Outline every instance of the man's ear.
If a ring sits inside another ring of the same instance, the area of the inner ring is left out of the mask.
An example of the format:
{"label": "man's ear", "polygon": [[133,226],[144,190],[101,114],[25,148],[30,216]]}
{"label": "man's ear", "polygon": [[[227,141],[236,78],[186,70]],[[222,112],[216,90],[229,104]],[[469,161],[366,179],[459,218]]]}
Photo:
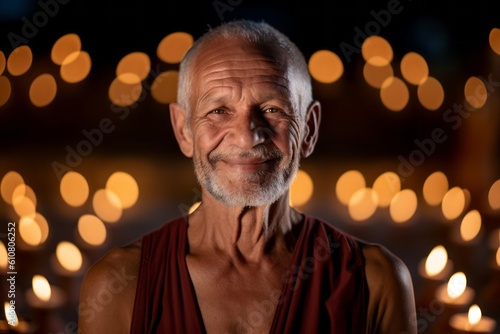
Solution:
{"label": "man's ear", "polygon": [[188,157],[193,157],[193,142],[191,133],[188,129],[187,111],[183,107],[176,103],[170,103],[169,107],[170,111],[170,116],[173,129],[176,139],[183,154]]}
{"label": "man's ear", "polygon": [[321,104],[317,101],[313,101],[309,107],[306,114],[305,120],[304,135],[302,140],[301,153],[301,157],[305,158],[311,155],[318,139],[320,122],[321,120]]}

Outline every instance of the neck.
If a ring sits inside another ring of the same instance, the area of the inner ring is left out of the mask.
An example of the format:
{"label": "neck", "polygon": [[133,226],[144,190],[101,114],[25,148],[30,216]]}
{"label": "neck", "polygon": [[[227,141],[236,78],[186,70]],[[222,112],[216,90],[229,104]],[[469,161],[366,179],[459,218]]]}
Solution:
{"label": "neck", "polygon": [[302,219],[301,215],[288,205],[288,193],[286,193],[275,202],[271,204],[255,207],[228,207],[204,192],[201,206],[189,217],[189,227],[188,234],[190,246],[200,250],[210,249],[220,251],[230,256],[234,256],[249,262],[259,261],[263,257],[284,250],[290,250],[292,246],[288,237],[291,233],[293,225]]}

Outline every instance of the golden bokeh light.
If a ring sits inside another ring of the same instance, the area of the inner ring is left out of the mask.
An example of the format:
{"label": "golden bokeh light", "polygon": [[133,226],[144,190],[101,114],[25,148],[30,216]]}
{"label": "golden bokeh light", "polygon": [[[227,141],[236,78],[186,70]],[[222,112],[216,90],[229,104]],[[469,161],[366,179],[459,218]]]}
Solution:
{"label": "golden bokeh light", "polygon": [[4,270],[5,269],[7,268],[8,264],[8,253],[4,243],[1,240],[0,243],[0,269]]}
{"label": "golden bokeh light", "polygon": [[45,217],[41,214],[37,212],[35,215],[34,220],[37,224],[39,227],[41,232],[41,236],[40,243],[44,243],[47,239],[49,234],[49,226],[47,221]]}
{"label": "golden bokeh light", "polygon": [[95,212],[97,216],[105,222],[112,223],[117,222],[121,218],[122,214],[122,209],[121,202],[118,196],[109,190],[105,189],[100,189],[94,194],[93,199],[92,205]]}
{"label": "golden bokeh light", "polygon": [[56,258],[63,268],[69,271],[75,272],[79,270],[82,266],[83,260],[82,255],[79,249],[75,245],[70,242],[62,241],[57,245],[56,250]]}
{"label": "golden bokeh light", "polygon": [[471,241],[476,238],[479,233],[481,229],[482,222],[481,221],[481,216],[478,210],[470,210],[463,218],[460,227],[460,233],[462,240],[467,241],[465,242]]}
{"label": "golden bokeh light", "polygon": [[487,98],[487,92],[486,87],[483,81],[477,77],[471,76],[466,82],[464,90],[465,99],[472,108],[478,109],[482,108],[486,102]]}
{"label": "golden bokeh light", "polygon": [[176,101],[177,95],[177,86],[179,75],[178,71],[166,71],[159,74],[153,81],[151,94],[155,100],[161,103],[166,104]]}
{"label": "golden bokeh light", "polygon": [[378,206],[378,200],[377,193],[370,188],[363,188],[356,191],[351,197],[348,204],[348,211],[351,218],[356,221],[362,221],[366,220],[372,216],[375,212]]}
{"label": "golden bokeh light", "polygon": [[44,107],[50,104],[54,99],[56,95],[57,91],[57,85],[56,81],[52,75],[45,73],[47,74],[42,74],[35,79],[32,83],[29,90],[29,96],[32,104],[38,107]]}
{"label": "golden bokeh light", "polygon": [[51,297],[51,289],[50,285],[48,281],[44,276],[40,275],[34,275],[32,279],[32,287],[33,291],[37,298],[38,298],[43,301],[49,301]]}
{"label": "golden bokeh light", "polygon": [[33,189],[29,186],[23,183],[17,186],[12,193],[12,203],[14,203],[22,197],[26,197],[29,198],[36,208],[37,202],[37,200],[36,195]]}
{"label": "golden bokeh light", "polygon": [[440,171],[436,171],[429,175],[426,179],[423,186],[423,195],[424,199],[428,204],[432,206],[436,206],[440,205],[442,201],[444,196],[449,189],[449,185],[448,180],[445,174]]}
{"label": "golden bokeh light", "polygon": [[438,275],[443,271],[447,264],[448,260],[448,253],[443,245],[438,245],[433,248],[426,259],[425,264],[425,273],[430,277],[434,277]]}
{"label": "golden bokeh light", "polygon": [[168,35],[163,38],[160,42],[157,48],[157,54],[158,58],[167,63],[174,64],[180,62],[185,54],[192,45],[194,41],[193,37],[191,34],[184,32],[176,32]]}
{"label": "golden bokeh light", "polygon": [[201,204],[201,201],[197,201],[199,202],[196,202],[192,205],[191,206],[188,211],[188,214],[190,214],[194,212]]}
{"label": "golden bokeh light", "polygon": [[13,50],[9,56],[7,60],[7,69],[9,73],[13,76],[19,76],[27,72],[31,66],[33,61],[33,55],[31,49],[26,45],[22,45]]}
{"label": "golden bokeh light", "polygon": [[477,304],[472,304],[474,305],[471,305],[468,311],[468,319],[469,325],[473,328],[479,323],[482,317],[482,312],[480,308]]}
{"label": "golden bokeh light", "polygon": [[58,65],[62,65],[64,60],[71,55],[76,55],[80,51],[82,46],[80,37],[77,34],[71,33],[63,36],[58,39],[54,44],[51,51],[51,58],[54,63]]}
{"label": "golden bokeh light", "polygon": [[36,214],[36,206],[35,204],[29,197],[25,196],[18,196],[13,199],[12,205],[14,209],[14,210],[18,215],[20,217],[25,217],[23,216],[34,218]]}
{"label": "golden bokeh light", "polygon": [[12,198],[14,190],[20,185],[24,184],[24,180],[18,172],[14,171],[8,171],[3,177],[0,184],[0,192],[3,199],[7,204],[12,204]]}
{"label": "golden bokeh light", "polygon": [[427,63],[423,57],[419,54],[415,52],[409,52],[402,58],[400,66],[402,76],[405,80],[411,84],[416,85],[420,85],[423,81],[427,79],[429,72]]}
{"label": "golden bokeh light", "polygon": [[497,210],[500,209],[500,179],[494,182],[490,188],[488,194],[488,201],[490,206],[493,210]]}
{"label": "golden bokeh light", "polygon": [[496,262],[497,266],[499,266],[500,268],[500,248],[499,246],[496,252]]}
{"label": "golden bokeh light", "polygon": [[400,111],[408,104],[409,98],[409,92],[407,86],[404,81],[396,77],[388,77],[382,84],[380,92],[380,96],[383,103],[385,107],[392,111]]}
{"label": "golden bokeh light", "polygon": [[361,49],[362,55],[365,61],[375,66],[386,66],[390,64],[393,58],[393,50],[391,46],[387,40],[380,36],[372,35],[365,39],[362,45]]}
{"label": "golden bokeh light", "polygon": [[489,35],[489,44],[491,48],[496,54],[500,55],[500,29],[498,28],[492,28]]}
{"label": "golden bokeh light", "polygon": [[[19,325],[19,320],[17,316],[17,314],[15,310],[10,303],[11,302],[6,301],[5,303],[4,301],[4,309],[5,319],[9,319],[9,321],[12,325],[11,326],[15,327]],[[4,327],[0,328],[2,329],[2,330],[7,328]],[[19,332],[23,333],[22,331]]]}
{"label": "golden bokeh light", "polygon": [[87,77],[90,72],[92,65],[90,55],[85,51],[76,51],[66,57],[63,61],[61,66],[60,71],[61,78],[65,81],[69,83],[75,83],[79,82],[83,80]]}
{"label": "golden bokeh light", "polygon": [[342,174],[337,181],[336,186],[336,195],[339,201],[344,205],[348,205],[351,198],[355,192],[361,189],[366,187],[366,182],[364,177],[362,173],[356,170],[349,170]]}
{"label": "golden bokeh light", "polygon": [[133,104],[138,101],[141,96],[143,92],[143,88],[141,84],[140,79],[136,74],[131,73],[127,73],[115,78],[112,82],[109,88],[108,94],[110,101],[114,104],[118,106],[129,106]]}
{"label": "golden bokeh light", "polygon": [[401,189],[401,182],[399,177],[396,173],[392,172],[385,172],[376,178],[372,187],[372,189],[377,193],[378,199],[378,203],[379,207],[388,207],[390,204],[392,199]]}
{"label": "golden bokeh light", "polygon": [[82,205],[87,201],[89,194],[89,186],[87,181],[84,176],[79,173],[72,171],[65,173],[61,179],[60,186],[60,192],[63,199],[67,204],[74,207],[78,207]]}
{"label": "golden bokeh light", "polygon": [[94,246],[98,246],[103,244],[106,239],[107,231],[105,226],[101,219],[94,215],[86,214],[81,216],[78,222],[78,226],[77,226],[79,234],[84,241],[90,245]]}
{"label": "golden bokeh light", "polygon": [[309,201],[312,196],[314,188],[312,179],[307,172],[303,170],[299,170],[291,186],[290,191],[290,199],[292,206],[300,206],[305,204]]}
{"label": "golden bokeh light", "polygon": [[451,276],[448,282],[447,288],[448,296],[452,298],[453,299],[455,299],[459,297],[463,294],[467,287],[467,279],[464,273],[462,272],[457,272]]}
{"label": "golden bokeh light", "polygon": [[0,50],[0,76],[2,75],[5,69],[6,65],[6,58],[4,52]]}
{"label": "golden bokeh light", "polygon": [[376,66],[366,62],[363,68],[363,75],[366,82],[371,86],[375,88],[380,89],[384,81],[389,78],[394,76],[394,72],[392,67],[389,63],[385,66]]}
{"label": "golden bokeh light", "polygon": [[389,209],[390,215],[394,222],[399,223],[403,223],[409,220],[413,217],[416,212],[418,204],[417,196],[413,190],[409,189],[404,189],[399,192],[395,195],[391,201]]}
{"label": "golden bokeh light", "polygon": [[106,183],[106,189],[114,194],[119,198],[122,208],[126,209],[131,207],[137,202],[139,194],[139,188],[137,182],[134,177],[127,173],[119,171],[120,172],[114,172],[108,179]]}
{"label": "golden bokeh light", "polygon": [[440,82],[436,78],[429,76],[421,82],[418,86],[417,90],[417,94],[419,101],[423,107],[429,110],[437,110],[443,104],[444,100],[444,90]]}
{"label": "golden bokeh light", "polygon": [[[150,59],[148,55],[142,52],[134,52],[128,54],[121,59],[117,66],[116,71],[116,76],[121,80],[125,80],[124,82],[128,84],[136,84],[140,82],[146,78],[149,73],[151,68],[151,64]],[[126,74],[135,74],[131,76]]]}
{"label": "golden bokeh light", "polygon": [[466,200],[464,192],[460,187],[454,187],[449,190],[446,193],[443,197],[441,205],[442,213],[446,219],[451,220],[458,218],[465,208],[465,204]]}
{"label": "golden bokeh light", "polygon": [[6,104],[10,98],[12,90],[11,84],[8,78],[4,76],[0,76],[0,107]]}
{"label": "golden bokeh light", "polygon": [[343,64],[339,56],[331,51],[327,50],[319,50],[314,53],[310,58],[308,64],[309,71],[312,77],[317,81],[323,83],[332,83],[338,80],[342,76],[344,69]]}
{"label": "golden bokeh light", "polygon": [[39,226],[33,218],[28,216],[23,216],[19,221],[19,226],[18,228],[21,239],[27,244],[31,246],[37,246],[41,243],[42,237],[42,232]]}

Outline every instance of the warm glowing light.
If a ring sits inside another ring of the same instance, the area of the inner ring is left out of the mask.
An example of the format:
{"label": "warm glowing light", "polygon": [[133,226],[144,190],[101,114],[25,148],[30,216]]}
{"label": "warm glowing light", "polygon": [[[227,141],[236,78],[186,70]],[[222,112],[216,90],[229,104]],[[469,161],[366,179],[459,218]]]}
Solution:
{"label": "warm glowing light", "polygon": [[5,316],[8,321],[11,325],[12,326],[18,326],[19,323],[17,315],[15,311],[15,308],[8,302],[4,302],[4,310]]}
{"label": "warm glowing light", "polygon": [[373,190],[377,193],[378,199],[378,203],[379,207],[388,207],[390,204],[393,197],[400,191],[401,187],[401,182],[399,177],[396,173],[392,172],[386,172],[378,176],[373,185]]}
{"label": "warm glowing light", "polygon": [[385,66],[391,63],[393,56],[393,51],[391,46],[387,40],[381,37],[376,35],[372,35],[365,39],[362,45],[361,50],[363,57],[365,61],[375,66]]}
{"label": "warm glowing light", "polygon": [[460,226],[460,232],[461,238],[465,241],[470,241],[474,239],[479,233],[482,225],[480,213],[476,210],[472,210],[467,213],[463,218],[462,222]]}
{"label": "warm glowing light", "polygon": [[57,91],[57,86],[56,82],[54,78],[51,74],[40,74],[32,83],[29,90],[29,96],[31,101],[35,106],[40,107],[44,107],[50,104],[54,99],[56,95]]}
{"label": "warm glowing light", "polygon": [[363,68],[363,75],[367,83],[371,86],[375,88],[380,89],[384,81],[388,78],[393,77],[394,73],[392,66],[389,63],[385,66],[376,66],[371,64],[371,63],[366,62]]}
{"label": "warm glowing light", "polygon": [[349,214],[352,219],[356,221],[362,221],[366,220],[372,216],[375,212],[378,206],[378,198],[377,193],[370,188],[363,188],[356,191],[351,197],[348,204],[348,208]]}
{"label": "warm glowing light", "polygon": [[177,89],[178,77],[179,75],[177,71],[166,71],[161,73],[157,76],[153,82],[152,87],[151,93],[154,99],[159,102],[164,104],[168,104],[176,101],[177,95]]}
{"label": "warm glowing light", "polygon": [[7,102],[10,98],[12,90],[11,84],[8,78],[4,76],[0,76],[0,107],[6,104]]}
{"label": "warm glowing light", "polygon": [[122,208],[126,209],[132,207],[137,201],[139,194],[139,188],[137,183],[133,176],[127,173],[123,172],[114,172],[108,179],[106,183],[106,189],[112,192],[119,198]]}
{"label": "warm glowing light", "polygon": [[8,255],[7,250],[3,242],[0,241],[0,269],[4,269],[7,268],[8,262]]}
{"label": "warm glowing light", "polygon": [[500,179],[496,181],[495,181],[490,188],[488,194],[488,200],[490,207],[494,210],[500,209]]}
{"label": "warm glowing light", "polygon": [[94,194],[93,201],[93,207],[96,214],[100,218],[105,222],[111,223],[116,222],[121,218],[122,212],[122,205],[120,200],[118,196],[111,191],[106,189],[100,189]]}
{"label": "warm glowing light", "polygon": [[483,81],[477,77],[473,76],[467,80],[464,88],[464,92],[466,101],[468,102],[470,106],[476,109],[483,107],[486,102],[487,98],[487,92],[486,87]]}
{"label": "warm glowing light", "polygon": [[446,219],[451,220],[456,219],[462,213],[465,208],[465,195],[463,190],[459,187],[454,187],[447,191],[443,198],[441,205],[442,211]]}
{"label": "warm glowing light", "polygon": [[34,220],[39,227],[41,232],[41,235],[40,244],[45,242],[47,240],[49,233],[49,227],[48,223],[46,219],[42,214],[38,213],[36,213],[34,219]]}
{"label": "warm glowing light", "polygon": [[312,77],[319,82],[324,83],[332,83],[338,80],[342,76],[344,69],[343,64],[339,56],[331,51],[327,50],[319,50],[314,53],[310,58],[308,64],[309,71]]}
{"label": "warm glowing light", "polygon": [[17,186],[12,193],[12,202],[13,204],[23,197],[26,197],[31,200],[35,207],[37,204],[37,200],[36,195],[31,187],[23,183]]}
{"label": "warm glowing light", "polygon": [[12,204],[12,196],[14,191],[19,184],[24,184],[24,180],[21,175],[17,172],[13,171],[8,171],[4,176],[1,181],[0,186],[0,192],[3,199],[7,204]]}
{"label": "warm glowing light", "polygon": [[307,172],[303,171],[304,170],[299,170],[291,186],[290,193],[290,199],[293,206],[299,206],[303,205],[309,201],[312,196],[314,187],[312,179]]}
{"label": "warm glowing light", "polygon": [[85,51],[78,51],[71,54],[64,59],[60,69],[60,75],[63,80],[69,83],[75,83],[79,82],[83,80],[87,77],[90,72],[91,68],[91,59],[89,54]]}
{"label": "warm glowing light", "polygon": [[409,52],[402,58],[400,66],[402,75],[405,80],[411,84],[418,85],[422,82],[428,77],[429,71],[428,66],[424,58],[419,54],[415,52]]}
{"label": "warm glowing light", "polygon": [[467,285],[467,280],[465,274],[462,272],[458,272],[453,275],[450,278],[448,282],[447,288],[448,296],[453,299],[455,299],[459,297],[463,294],[466,289]]}
{"label": "warm glowing light", "polygon": [[62,65],[64,60],[71,54],[76,55],[77,52],[81,51],[81,42],[80,37],[76,34],[70,33],[72,34],[67,34],[59,38],[54,44],[51,51],[51,58],[54,63],[58,65]]}
{"label": "warm glowing light", "polygon": [[[142,94],[143,88],[140,82],[140,78],[135,74],[131,73],[127,73],[115,78],[112,82],[109,89],[108,94],[110,101],[114,104],[118,106],[129,106],[133,104],[138,101]],[[130,82],[136,82],[132,84]]]}
{"label": "warm glowing light", "polygon": [[157,54],[158,58],[167,63],[175,64],[180,62],[187,51],[192,45],[194,40],[192,36],[188,33],[182,32],[175,32],[164,37],[160,42],[157,48]]}
{"label": "warm glowing light", "polygon": [[56,250],[56,258],[63,268],[69,271],[75,272],[80,270],[83,261],[81,252],[75,245],[71,243],[66,241],[62,241],[57,245]]}
{"label": "warm glowing light", "polygon": [[89,244],[93,246],[98,246],[103,244],[106,239],[107,232],[104,224],[101,219],[96,216],[90,214],[86,214],[81,216],[78,222],[78,230],[79,234],[84,241]]}
{"label": "warm glowing light", "polygon": [[45,302],[50,300],[51,294],[51,289],[50,285],[48,281],[44,276],[40,275],[34,275],[32,279],[32,285],[33,291],[36,296],[36,297]]}
{"label": "warm glowing light", "polygon": [[436,171],[429,175],[425,181],[423,187],[423,195],[424,199],[429,205],[434,206],[441,204],[444,196],[449,189],[449,185],[448,180],[445,174],[440,171]]}
{"label": "warm glowing light", "polygon": [[[150,59],[148,55],[142,52],[134,52],[127,55],[121,59],[117,66],[116,73],[117,77],[121,80],[135,80],[139,79],[139,81],[125,81],[125,83],[132,84],[136,84],[145,79],[149,73],[151,68],[151,64]],[[129,73],[135,74],[135,76],[124,76]]]}
{"label": "warm glowing light", "polygon": [[22,45],[13,50],[9,56],[7,60],[7,68],[9,73],[13,76],[19,76],[27,72],[31,66],[33,59],[33,55],[31,49],[26,45]]}
{"label": "warm glowing light", "polygon": [[409,98],[409,93],[408,89],[406,85],[401,79],[394,77],[388,77],[382,84],[380,92],[380,96],[383,103],[385,107],[392,111],[400,111],[408,104]]}
{"label": "warm glowing light", "polygon": [[199,202],[196,202],[189,208],[188,213],[189,214],[193,213],[201,204],[201,201],[197,201]]}
{"label": "warm glowing light", "polygon": [[336,184],[336,193],[337,197],[342,204],[348,205],[350,200],[354,193],[360,189],[365,188],[366,184],[364,176],[359,171],[355,170],[351,170],[342,174],[339,178]]}
{"label": "warm glowing light", "polygon": [[468,320],[470,325],[473,326],[479,323],[482,317],[482,313],[480,308],[476,303],[469,308],[468,315]]}
{"label": "warm glowing light", "polygon": [[500,29],[498,28],[494,28],[490,31],[489,38],[489,44],[491,48],[496,54],[500,55]]}
{"label": "warm glowing light", "polygon": [[419,101],[423,107],[429,110],[437,110],[442,104],[444,100],[444,90],[441,84],[438,80],[433,77],[429,76],[421,82],[418,86],[417,90],[417,94]]}
{"label": "warm glowing light", "polygon": [[74,207],[78,207],[82,205],[87,201],[89,194],[89,186],[84,176],[79,173],[72,171],[65,173],[62,178],[60,184],[60,192],[63,199],[67,204]]}
{"label": "warm glowing light", "polygon": [[425,262],[425,272],[429,277],[433,277],[439,275],[443,271],[447,264],[448,259],[448,255],[446,250],[444,246],[438,245],[433,248],[429,254]]}
{"label": "warm glowing light", "polygon": [[5,69],[6,65],[6,58],[4,52],[0,50],[0,75],[2,75]]}
{"label": "warm glowing light", "polygon": [[408,221],[415,214],[418,204],[417,197],[414,191],[410,189],[404,189],[399,192],[395,195],[391,201],[389,209],[390,215],[394,222],[398,223],[402,223]]}
{"label": "warm glowing light", "polygon": [[19,229],[19,234],[22,240],[27,244],[31,246],[37,246],[41,243],[42,237],[42,232],[39,225],[37,223],[33,218],[28,216],[20,217],[18,231]]}
{"label": "warm glowing light", "polygon": [[500,248],[499,246],[496,252],[496,263],[500,268]]}
{"label": "warm glowing light", "polygon": [[18,215],[18,216],[22,217],[24,216],[34,218],[36,213],[36,206],[30,198],[25,196],[18,196],[14,199],[13,200],[12,205],[14,209],[14,210]]}

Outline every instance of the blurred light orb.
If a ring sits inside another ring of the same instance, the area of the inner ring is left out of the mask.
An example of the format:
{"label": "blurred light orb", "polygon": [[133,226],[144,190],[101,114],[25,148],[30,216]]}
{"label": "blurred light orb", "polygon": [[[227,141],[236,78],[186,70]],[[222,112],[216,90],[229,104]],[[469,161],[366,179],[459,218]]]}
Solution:
{"label": "blurred light orb", "polygon": [[392,172],[385,172],[376,178],[372,187],[372,189],[377,193],[378,199],[378,203],[379,207],[388,207],[390,204],[392,199],[401,189],[401,181],[399,177],[396,173]]}
{"label": "blurred light orb", "polygon": [[25,216],[20,218],[18,227],[19,235],[23,241],[27,244],[31,246],[38,246],[42,241],[42,232],[39,226],[33,218],[28,216]]}
{"label": "blurred light orb", "polygon": [[375,66],[386,66],[390,64],[393,58],[393,50],[390,44],[387,40],[380,36],[376,35],[372,35],[365,39],[361,47],[362,55],[365,61]]}
{"label": "blurred light orb", "polygon": [[73,207],[78,207],[84,204],[87,200],[89,196],[89,186],[87,181],[84,176],[77,172],[71,171],[64,174],[60,182],[60,192],[63,199],[67,204]]}
{"label": "blurred light orb", "polygon": [[297,173],[295,178],[291,186],[290,191],[290,200],[293,206],[300,206],[305,204],[309,201],[312,196],[314,188],[313,182],[311,177],[307,172],[303,170],[299,170]]}
{"label": "blurred light orb", "polygon": [[458,218],[465,208],[466,198],[463,190],[459,187],[454,187],[447,191],[443,198],[441,205],[443,215],[446,219],[451,220]]}
{"label": "blurred light orb", "polygon": [[19,185],[24,184],[24,180],[22,176],[18,172],[14,171],[8,171],[3,177],[0,183],[0,192],[3,199],[7,204],[12,204],[12,199],[14,191]]}
{"label": "blurred light orb", "polygon": [[394,76],[394,72],[392,66],[389,64],[385,66],[375,66],[370,63],[366,62],[363,68],[363,75],[366,82],[371,86],[375,88],[380,89],[384,81],[389,78]]}
{"label": "blurred light orb", "polygon": [[370,188],[363,188],[356,191],[350,198],[348,205],[348,211],[351,218],[356,221],[362,221],[366,220],[372,216],[375,212],[378,206],[378,198],[377,193]]}
{"label": "blurred light orb", "polygon": [[78,271],[82,266],[83,260],[82,255],[80,251],[73,243],[65,241],[61,241],[56,248],[56,258],[63,268],[69,271],[74,272]]}
{"label": "blurred light orb", "polygon": [[429,72],[427,63],[423,57],[419,54],[415,52],[409,52],[403,56],[400,66],[402,77],[408,82],[413,85],[420,85],[423,81],[427,79]]}
{"label": "blurred light orb", "polygon": [[417,94],[419,101],[423,107],[429,110],[437,110],[443,104],[444,100],[444,90],[441,84],[438,80],[433,77],[429,76],[419,83],[417,90]]}
{"label": "blurred light orb", "polygon": [[416,212],[418,203],[417,197],[414,191],[410,189],[404,189],[399,192],[395,195],[391,201],[389,209],[390,215],[394,222],[399,223],[403,223],[409,220],[413,217]]}
{"label": "blurred light orb", "polygon": [[49,226],[47,221],[45,217],[41,214],[37,212],[34,218],[33,219],[35,222],[39,227],[41,232],[41,236],[40,243],[44,243],[47,239],[49,235]]}
{"label": "blurred light orb", "polygon": [[4,242],[0,241],[0,269],[4,270],[5,269],[7,268],[8,264],[8,254],[7,249],[5,246]]}
{"label": "blurred light orb", "polygon": [[178,71],[166,71],[161,73],[155,78],[151,87],[151,93],[154,99],[158,102],[164,104],[168,104],[176,101],[177,97],[177,87],[179,75]]}
{"label": "blurred light orb", "polygon": [[336,81],[342,76],[344,69],[343,64],[339,56],[331,51],[327,50],[319,50],[314,53],[310,58],[308,64],[309,71],[311,75],[316,81],[327,84],[332,83]]}
{"label": "blurred light orb", "polygon": [[[118,64],[116,70],[116,76],[121,80],[126,80],[125,83],[130,84],[136,84],[140,82],[145,79],[149,73],[151,69],[151,63],[150,59],[148,55],[142,52],[134,52],[128,54],[121,59]],[[127,74],[135,74],[133,75],[125,75]]]}
{"label": "blurred light orb", "polygon": [[448,180],[445,174],[440,171],[436,171],[429,175],[424,182],[423,189],[423,195],[424,199],[428,204],[432,206],[436,206],[440,205],[442,201],[444,196],[449,189],[449,185]]}
{"label": "blurred light orb", "polygon": [[51,74],[45,73],[47,74],[42,74],[35,79],[32,83],[29,90],[29,96],[31,101],[34,106],[39,107],[44,107],[50,104],[55,99],[57,92],[57,84],[55,78]]}
{"label": "blurred light orb", "polygon": [[174,64],[179,63],[189,48],[193,45],[194,39],[192,35],[188,33],[184,32],[176,32],[168,35],[163,38],[160,42],[157,48],[157,54],[158,58],[167,63]]}
{"label": "blurred light orb", "polygon": [[492,50],[498,55],[500,55],[500,29],[498,28],[492,28],[489,35],[489,44]]}
{"label": "blurred light orb", "polygon": [[129,106],[137,102],[143,93],[143,86],[142,88],[140,77],[133,73],[128,73],[120,75],[113,80],[109,88],[108,93],[109,98],[112,103],[118,106]]}
{"label": "blurred light orb", "polygon": [[488,95],[486,87],[483,81],[477,77],[471,76],[466,82],[464,90],[465,99],[470,106],[476,109],[482,108],[486,102]]}
{"label": "blurred light orb", "polygon": [[344,205],[348,205],[352,196],[353,196],[355,192],[366,187],[366,182],[364,177],[362,173],[356,170],[350,170],[345,172],[341,175],[337,181],[336,186],[336,194],[339,201]]}
{"label": "blurred light orb", "polygon": [[98,246],[103,244],[106,239],[107,233],[106,227],[101,219],[94,215],[88,214],[84,214],[78,221],[78,226],[77,226],[80,237],[88,244],[94,246]]}
{"label": "blurred light orb", "polygon": [[76,51],[68,56],[64,59],[61,66],[60,71],[61,78],[65,81],[69,83],[75,83],[79,82],[83,80],[87,77],[90,72],[91,68],[91,59],[89,54],[85,51]]}
{"label": "blurred light orb", "polygon": [[12,205],[14,209],[14,210],[18,215],[20,217],[24,217],[24,216],[32,218],[34,218],[36,214],[36,205],[29,197],[23,196],[17,196],[13,201]]}
{"label": "blurred light orb", "polygon": [[12,193],[12,201],[13,205],[15,203],[23,197],[26,197],[31,200],[35,207],[37,204],[37,198],[35,193],[33,189],[29,186],[23,183],[17,186]]}
{"label": "blurred light orb", "polygon": [[58,39],[54,44],[51,51],[51,58],[54,63],[58,65],[62,65],[64,60],[71,54],[77,55],[75,54],[80,51],[82,46],[80,37],[77,34],[71,33],[63,36]]}
{"label": "blurred light orb", "polygon": [[472,241],[475,237],[476,238],[480,231],[482,223],[481,216],[478,210],[471,210],[463,217],[462,222],[460,226],[460,234],[462,239],[466,242]]}
{"label": "blurred light orb", "polygon": [[34,294],[35,292],[36,297],[45,302],[49,301],[51,297],[51,287],[48,281],[44,276],[40,275],[34,275],[32,279],[32,287]]}
{"label": "blurred light orb", "polygon": [[3,76],[0,76],[0,107],[6,104],[10,98],[12,91],[12,89],[10,81],[7,77]]}
{"label": "blurred light orb", "polygon": [[106,183],[106,189],[114,194],[119,198],[122,208],[126,209],[131,207],[137,202],[139,194],[139,188],[137,182],[134,177],[129,174],[125,172],[118,171],[113,173],[108,179]]}
{"label": "blurred light orb", "polygon": [[405,108],[409,101],[409,91],[405,83],[400,79],[396,77],[390,77],[383,81],[381,88],[380,93],[381,100],[385,107],[392,111],[400,111]]}
{"label": "blurred light orb", "polygon": [[94,211],[99,218],[108,223],[115,223],[121,218],[122,214],[122,205],[120,200],[118,196],[111,191],[107,189],[100,189],[94,194],[92,203]]}
{"label": "blurred light orb", "polygon": [[22,45],[13,50],[9,56],[7,60],[7,69],[9,73],[13,76],[19,76],[24,74],[28,71],[32,64],[33,60],[33,55],[31,49],[26,45]]}
{"label": "blurred light orb", "polygon": [[5,69],[6,65],[6,58],[4,52],[0,50],[0,76],[2,75]]}
{"label": "blurred light orb", "polygon": [[500,179],[494,182],[491,186],[488,193],[488,201],[490,206],[493,210],[497,210],[500,209]]}
{"label": "blurred light orb", "polygon": [[443,271],[446,266],[448,259],[448,253],[443,245],[438,245],[433,248],[426,259],[425,264],[425,272],[428,276],[433,277],[439,275]]}

